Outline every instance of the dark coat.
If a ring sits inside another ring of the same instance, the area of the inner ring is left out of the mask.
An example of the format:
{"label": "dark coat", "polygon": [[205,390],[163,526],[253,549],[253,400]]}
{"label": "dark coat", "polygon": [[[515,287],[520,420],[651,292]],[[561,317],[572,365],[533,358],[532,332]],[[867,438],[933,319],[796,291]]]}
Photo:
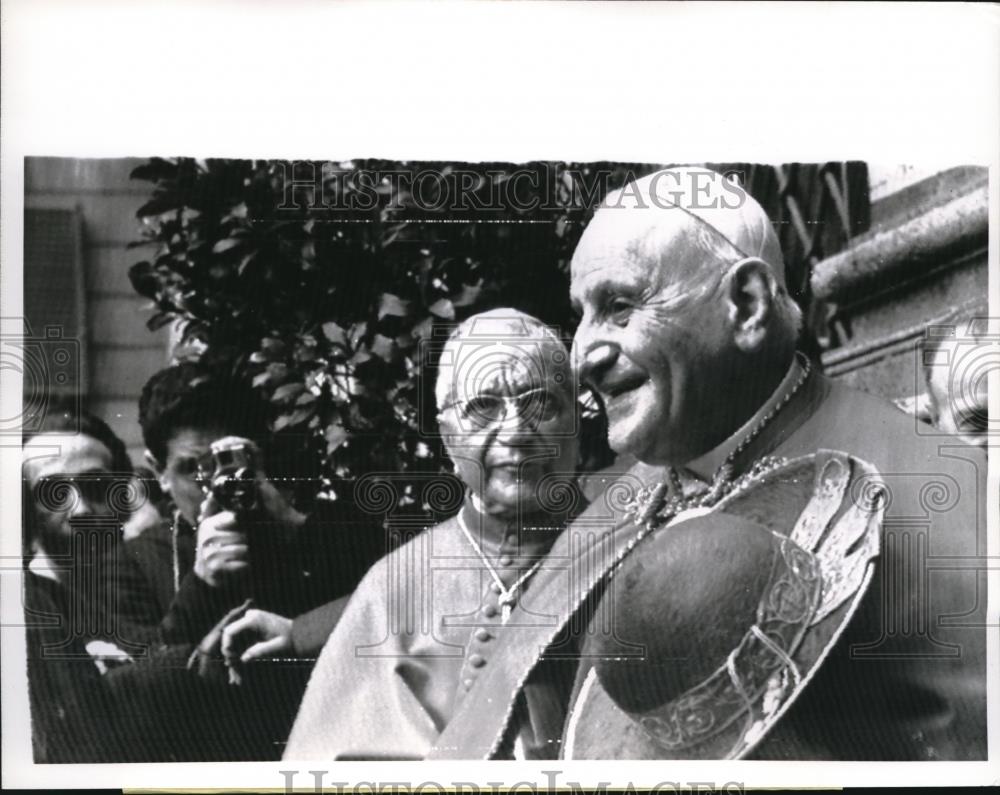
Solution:
{"label": "dark coat", "polygon": [[179,588],[174,592],[174,551],[169,527],[157,528],[123,544],[117,553],[118,571],[115,587],[119,608],[116,641],[144,647],[135,664],[112,670],[107,677],[116,697],[144,719],[130,761],[258,760],[279,759],[316,653],[338,617],[340,606],[370,566],[385,552],[385,534],[377,522],[339,502],[323,503],[291,541],[281,541],[260,526],[251,529],[251,581],[248,588],[256,607],[290,617],[307,614],[300,626],[293,625],[293,638],[304,646],[304,659],[257,661],[246,668],[243,684],[237,687],[222,680],[200,678],[186,668],[191,652],[225,615],[244,600],[246,591],[211,587],[193,573],[194,537],[191,532],[178,532]]}
{"label": "dark coat", "polygon": [[33,755],[36,763],[70,763],[111,761],[117,755],[120,742],[110,693],[82,639],[73,635],[70,617],[71,599],[66,588],[54,581],[27,570],[24,574],[24,601],[26,624],[27,662]]}

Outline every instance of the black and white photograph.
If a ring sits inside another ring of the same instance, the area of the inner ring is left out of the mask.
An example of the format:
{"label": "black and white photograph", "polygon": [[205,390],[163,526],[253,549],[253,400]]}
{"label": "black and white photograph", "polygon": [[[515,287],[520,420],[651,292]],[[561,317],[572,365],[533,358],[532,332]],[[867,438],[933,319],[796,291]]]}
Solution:
{"label": "black and white photograph", "polygon": [[[64,128],[51,146],[26,143],[4,107],[18,133],[4,154],[2,363],[4,778],[21,786],[256,786],[278,791],[349,791],[391,780],[443,789],[519,782],[535,791],[595,784],[680,790],[699,782],[728,791],[775,783],[915,783],[996,783],[998,476],[988,468],[1000,427],[990,404],[1000,370],[995,147],[920,152],[868,144],[864,128],[835,148],[742,145],[739,124],[720,132],[728,145],[658,144],[559,147],[557,136],[511,148],[407,145],[408,114],[400,114],[395,148],[363,133],[382,125],[355,118],[347,145],[328,127],[325,148],[234,138],[230,148],[202,124],[177,143],[146,137],[78,147]],[[582,16],[592,31],[606,5],[472,3],[456,14]],[[397,11],[419,17],[428,4],[331,6],[339,22]],[[646,12],[666,32],[687,4],[666,4]],[[263,97],[255,113],[288,123],[290,115]],[[396,70],[381,102],[412,88]],[[793,4],[791,15],[821,14],[828,4]],[[845,109],[829,103],[829,125]]]}

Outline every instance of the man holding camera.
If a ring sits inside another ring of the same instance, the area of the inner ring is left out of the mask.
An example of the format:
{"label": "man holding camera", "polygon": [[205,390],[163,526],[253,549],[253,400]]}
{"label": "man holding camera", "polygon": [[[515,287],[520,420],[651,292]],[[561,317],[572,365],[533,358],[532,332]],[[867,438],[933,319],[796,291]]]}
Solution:
{"label": "man holding camera", "polygon": [[[119,556],[117,580],[119,635],[151,646],[148,660],[131,670],[116,674],[115,684],[156,712],[174,714],[174,720],[151,721],[149,745],[142,757],[160,759],[265,759],[279,756],[311,661],[267,663],[244,670],[224,668],[220,649],[222,628],[250,605],[292,617],[349,594],[365,571],[384,551],[384,531],[341,500],[320,502],[309,516],[296,509],[269,478],[262,449],[268,425],[267,407],[246,385],[194,363],[181,363],[156,373],[144,387],[139,407],[147,460],[176,507],[173,521],[125,543]],[[227,728],[221,732],[216,719],[224,720]],[[178,693],[187,706],[178,708]],[[231,686],[245,677],[242,687]]]}

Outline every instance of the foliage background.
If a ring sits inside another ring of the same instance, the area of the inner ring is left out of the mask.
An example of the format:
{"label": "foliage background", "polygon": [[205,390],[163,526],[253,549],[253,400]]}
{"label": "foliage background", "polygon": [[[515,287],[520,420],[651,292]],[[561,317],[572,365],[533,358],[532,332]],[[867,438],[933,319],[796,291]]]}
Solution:
{"label": "foliage background", "polygon": [[[275,469],[301,477],[300,499],[331,491],[342,496],[346,484],[369,472],[386,472],[410,481],[403,499],[419,505],[420,477],[450,469],[435,431],[433,389],[436,346],[457,322],[484,309],[511,305],[539,317],[570,339],[576,325],[568,300],[568,263],[583,227],[606,190],[661,167],[657,164],[613,163],[450,164],[369,160],[340,163],[152,158],[131,175],[150,184],[151,197],[136,213],[143,222],[146,258],[131,267],[132,286],[152,302],[151,330],[177,320],[182,333],[175,358],[199,357],[209,365],[246,376],[273,405],[275,441],[269,454]],[[744,184],[780,224],[785,173],[765,167],[735,165],[744,175]],[[585,470],[610,463],[602,414],[592,401],[585,401],[582,441]],[[791,291],[807,304],[808,264],[816,256],[783,233]],[[465,171],[463,197],[479,200],[483,210],[434,201],[434,188],[457,176]],[[358,187],[358,174],[397,173],[401,178]],[[819,182],[822,168],[795,176],[805,186]],[[405,190],[412,183],[422,187],[418,197]],[[438,179],[412,181],[420,173]]]}
{"label": "foliage background", "polygon": [[[358,171],[450,174],[451,165],[370,160],[338,164],[277,161],[154,159],[134,170],[132,177],[152,183],[151,199],[138,210],[153,255],[130,268],[133,288],[154,303],[151,330],[178,319],[183,336],[174,356],[196,358],[247,377],[273,404],[279,468],[307,477],[318,474],[327,491],[372,471],[418,476],[449,469],[439,440],[425,431],[435,429],[433,391],[436,340],[444,339],[455,323],[481,310],[512,305],[543,319],[571,337],[575,324],[568,304],[568,263],[589,211],[564,178],[566,167],[537,164],[517,167],[537,174],[537,187],[505,192],[504,183],[516,167],[490,163],[467,167],[479,177],[474,193],[493,209],[473,214],[417,198],[389,183],[377,186],[377,205],[367,210],[330,210],[350,204],[352,185],[344,176]],[[610,460],[598,414],[586,414],[587,464],[591,469]],[[611,184],[621,184],[630,168],[648,171],[655,167],[618,164]],[[535,203],[550,209],[518,209]]]}

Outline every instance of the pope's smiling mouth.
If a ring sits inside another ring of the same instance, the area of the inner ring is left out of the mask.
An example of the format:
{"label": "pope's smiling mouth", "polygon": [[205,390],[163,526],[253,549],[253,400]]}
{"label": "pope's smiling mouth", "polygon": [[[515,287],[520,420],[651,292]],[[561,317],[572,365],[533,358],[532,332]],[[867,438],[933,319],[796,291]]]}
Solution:
{"label": "pope's smiling mouth", "polygon": [[632,376],[628,376],[609,383],[601,383],[599,390],[605,402],[606,406],[617,401],[618,399],[631,393],[646,383],[647,379],[644,375],[638,374]]}

